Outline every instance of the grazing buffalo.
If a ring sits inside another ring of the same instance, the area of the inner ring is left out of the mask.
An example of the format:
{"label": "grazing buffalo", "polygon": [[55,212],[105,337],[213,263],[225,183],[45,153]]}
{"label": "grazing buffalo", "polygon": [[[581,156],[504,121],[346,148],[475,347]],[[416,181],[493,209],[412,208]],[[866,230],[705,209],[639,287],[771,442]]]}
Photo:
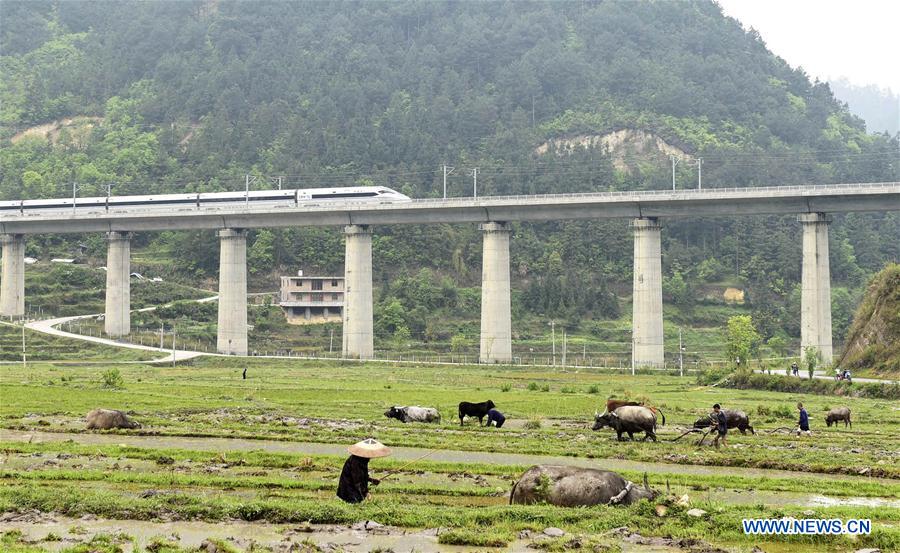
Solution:
{"label": "grazing buffalo", "polygon": [[530,504],[546,502],[553,505],[568,507],[603,505],[630,505],[643,499],[653,499],[659,493],[649,488],[645,474],[643,486],[637,485],[625,479],[618,473],[587,468],[552,465],[536,465],[527,470],[514,485],[510,497],[510,504]]}
{"label": "grazing buffalo", "polygon": [[458,408],[458,413],[461,427],[466,416],[478,418],[480,426],[482,426],[484,417],[487,416],[488,410],[495,408],[495,404],[490,400],[480,403],[460,402]]}
{"label": "grazing buffalo", "polygon": [[116,428],[136,429],[141,428],[140,424],[129,417],[122,411],[117,410],[99,409],[94,409],[87,414],[86,419],[87,424],[86,428],[89,430],[95,429],[106,430]]}
{"label": "grazing buffalo", "polygon": [[[748,415],[743,411],[727,409],[721,409],[725,416],[728,429],[736,428],[744,435],[748,429],[753,434],[756,433],[750,424]],[[696,421],[693,425],[694,428],[707,428],[714,425],[714,420],[711,415],[705,415]]]}
{"label": "grazing buffalo", "polygon": [[[615,399],[608,399],[606,405],[606,412],[610,413],[623,406],[644,406],[644,402],[631,401]],[[646,406],[661,417],[661,426],[665,426],[665,417],[661,409],[653,406]]]}
{"label": "grazing buffalo", "polygon": [[834,423],[836,427],[838,421],[845,421],[845,428],[849,425],[852,429],[851,413],[850,409],[846,407],[838,407],[830,410],[827,414],[825,420],[828,427],[829,427]]}
{"label": "grazing buffalo", "polygon": [[644,442],[648,439],[657,440],[655,433],[656,423],[656,416],[653,411],[646,407],[640,406],[623,406],[614,411],[601,414],[595,414],[595,422],[592,429],[596,431],[608,426],[616,430],[618,441],[623,441],[622,433],[627,433],[633,442],[635,432],[645,432]]}
{"label": "grazing buffalo", "polygon": [[435,408],[431,408],[415,406],[392,406],[389,410],[385,411],[384,415],[389,418],[394,418],[404,423],[414,422],[435,423],[440,423],[441,419],[439,412]]}

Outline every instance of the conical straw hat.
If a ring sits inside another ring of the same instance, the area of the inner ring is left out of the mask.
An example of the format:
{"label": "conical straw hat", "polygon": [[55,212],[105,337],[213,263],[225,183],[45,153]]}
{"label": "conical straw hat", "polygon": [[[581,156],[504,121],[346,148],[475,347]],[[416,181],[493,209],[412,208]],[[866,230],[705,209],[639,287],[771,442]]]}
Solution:
{"label": "conical straw hat", "polygon": [[349,447],[347,451],[356,456],[366,458],[377,458],[387,456],[391,454],[390,448],[373,439],[369,438],[359,442]]}

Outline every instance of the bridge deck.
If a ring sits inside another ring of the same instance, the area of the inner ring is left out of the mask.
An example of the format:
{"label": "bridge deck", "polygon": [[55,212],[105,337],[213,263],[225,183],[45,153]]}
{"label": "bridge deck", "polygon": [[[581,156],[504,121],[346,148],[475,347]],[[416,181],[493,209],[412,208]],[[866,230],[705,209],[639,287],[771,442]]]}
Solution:
{"label": "bridge deck", "polygon": [[693,217],[826,212],[900,211],[900,182],[665,191],[642,191],[469,198],[423,199],[397,203],[331,203],[278,206],[239,206],[187,207],[171,209],[137,208],[97,209],[80,207],[74,215],[70,210],[49,210],[45,212],[4,214],[0,223],[0,233],[26,234],[119,231],[147,231],[191,229],[254,228],[304,226],[333,226],[351,224],[383,225],[392,224],[464,223],[652,217]]}

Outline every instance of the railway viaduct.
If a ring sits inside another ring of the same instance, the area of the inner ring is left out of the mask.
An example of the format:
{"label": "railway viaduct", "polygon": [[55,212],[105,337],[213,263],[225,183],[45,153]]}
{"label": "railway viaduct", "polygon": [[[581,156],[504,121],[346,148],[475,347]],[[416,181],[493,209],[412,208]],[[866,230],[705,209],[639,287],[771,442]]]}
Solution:
{"label": "railway viaduct", "polygon": [[342,355],[346,358],[368,359],[374,357],[372,287],[372,228],[379,225],[450,223],[478,224],[483,236],[480,362],[499,363],[512,361],[509,253],[511,222],[619,218],[630,219],[634,237],[633,314],[633,355],[636,366],[658,366],[664,363],[661,256],[661,218],[764,215],[796,215],[802,234],[802,279],[801,350],[816,346],[826,364],[832,361],[831,313],[828,235],[829,213],[900,211],[900,182],[876,183],[664,191],[652,191],[415,200],[396,203],[329,203],[282,206],[228,206],[171,208],[89,208],[5,213],[0,220],[0,243],[2,247],[2,279],[0,283],[0,316],[17,318],[25,314],[24,257],[26,236],[35,234],[106,232],[108,248],[105,331],[112,336],[124,336],[130,333],[130,238],[134,232],[195,229],[217,229],[220,243],[220,264],[217,349],[223,354],[247,354],[246,229],[269,227],[314,226],[343,226],[346,247],[345,266],[346,288]]}

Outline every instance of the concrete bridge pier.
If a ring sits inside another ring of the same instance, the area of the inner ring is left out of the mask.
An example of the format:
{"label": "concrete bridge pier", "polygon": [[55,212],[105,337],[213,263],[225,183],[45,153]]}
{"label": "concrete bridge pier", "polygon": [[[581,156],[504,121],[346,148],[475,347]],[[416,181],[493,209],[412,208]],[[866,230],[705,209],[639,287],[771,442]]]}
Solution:
{"label": "concrete bridge pier", "polygon": [[12,318],[23,317],[25,313],[24,272],[25,242],[23,234],[2,234],[0,238],[0,247],[2,247],[2,274],[0,274],[0,317],[7,317]]}
{"label": "concrete bridge pier", "polygon": [[242,229],[224,229],[217,232],[220,242],[220,260],[218,314],[217,352],[230,355],[248,355],[247,303],[246,231]]}
{"label": "concrete bridge pier", "polygon": [[634,366],[663,366],[664,360],[663,318],[661,252],[661,226],[656,218],[636,218],[631,223],[634,235],[633,307],[632,345]]}
{"label": "concrete bridge pier", "polygon": [[490,222],[478,226],[483,234],[483,265],[481,311],[480,351],[479,358],[480,363],[512,363],[511,331],[510,262],[509,250],[511,229],[507,223]]}
{"label": "concrete bridge pier", "polygon": [[808,213],[797,216],[803,228],[803,243],[801,301],[801,357],[805,357],[806,348],[815,347],[819,354],[821,362],[827,365],[833,363],[831,303],[828,227],[831,220],[825,213]]}
{"label": "concrete bridge pier", "polygon": [[123,232],[107,232],[108,247],[106,284],[105,319],[105,332],[112,337],[127,336],[130,332],[130,245],[131,233]]}
{"label": "concrete bridge pier", "polygon": [[374,359],[373,293],[372,288],[372,231],[368,225],[349,225],[344,227],[345,243],[345,288],[343,314],[343,330],[342,357],[356,359]]}

